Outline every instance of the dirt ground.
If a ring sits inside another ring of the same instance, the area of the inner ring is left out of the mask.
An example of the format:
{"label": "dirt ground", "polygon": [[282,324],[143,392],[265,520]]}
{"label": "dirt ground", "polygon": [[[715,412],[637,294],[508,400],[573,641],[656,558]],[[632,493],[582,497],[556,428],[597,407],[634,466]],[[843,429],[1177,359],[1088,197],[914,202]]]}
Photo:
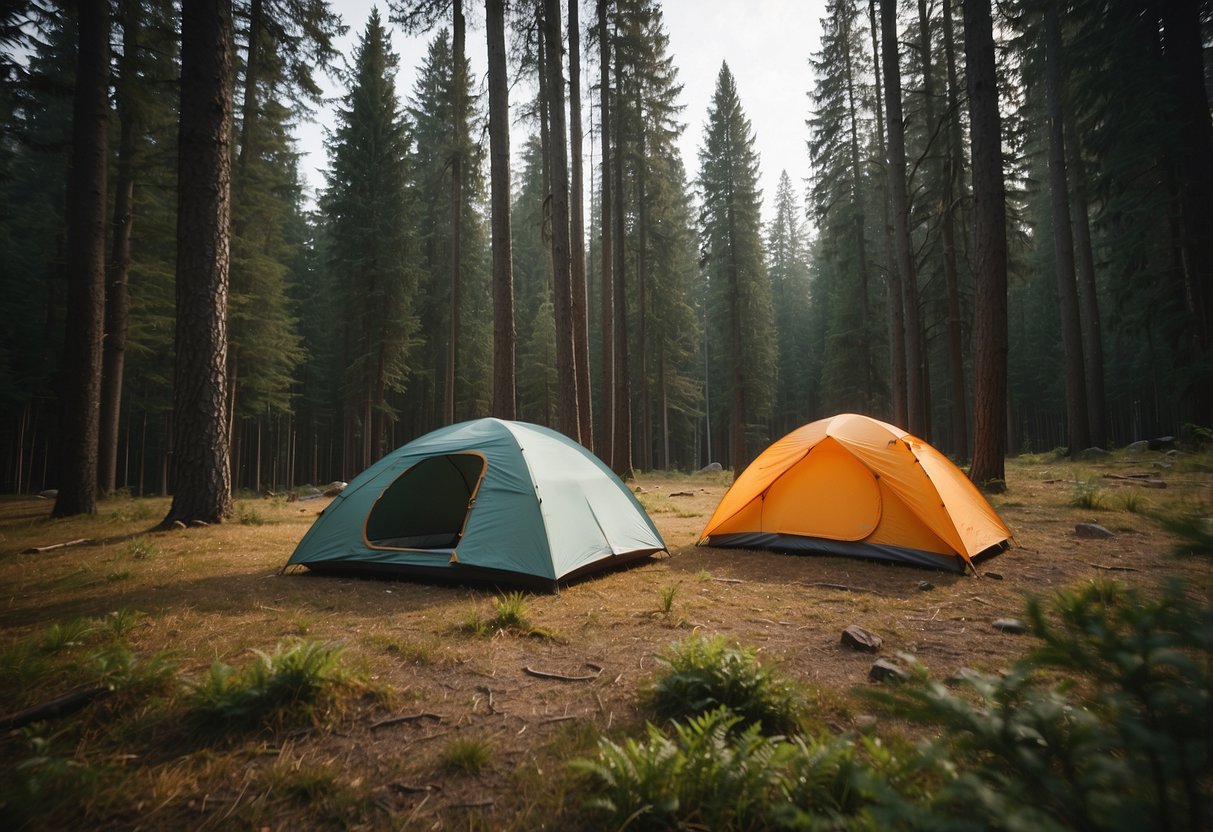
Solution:
{"label": "dirt ground", "polygon": [[[669,644],[694,634],[719,634],[755,650],[785,675],[804,684],[831,730],[848,731],[865,712],[850,691],[866,684],[873,657],[841,646],[840,631],[855,623],[883,637],[882,655],[914,654],[939,678],[966,667],[995,672],[1023,653],[1029,636],[1005,634],[991,626],[994,619],[1023,617],[1025,598],[1108,578],[1150,588],[1166,575],[1184,574],[1206,595],[1213,586],[1213,565],[1206,559],[1173,557],[1174,542],[1144,510],[1186,508],[1213,517],[1213,477],[1207,464],[1183,466],[1158,453],[1082,466],[1047,458],[1009,463],[1007,492],[990,500],[1015,535],[1013,548],[978,565],[978,574],[962,576],[855,559],[696,547],[695,542],[728,483],[721,475],[642,476],[632,484],[662,533],[670,550],[630,568],[525,599],[528,618],[549,638],[469,634],[460,625],[493,612],[494,589],[281,572],[294,546],[327,501],[247,500],[237,506],[243,522],[167,533],[148,533],[168,505],[158,500],[108,500],[95,520],[49,521],[50,501],[10,498],[0,502],[0,649],[75,617],[93,618],[126,606],[148,614],[130,637],[139,650],[173,649],[184,679],[198,678],[216,657],[231,663],[294,637],[341,643],[346,661],[391,695],[367,701],[333,729],[258,740],[236,767],[209,768],[187,754],[165,760],[141,751],[128,756],[135,811],[143,828],[221,826],[330,828],[563,828],[581,795],[566,793],[565,760],[591,751],[596,735],[637,735],[644,721],[637,694]],[[338,809],[287,811],[268,799],[267,767],[335,771],[344,791],[368,796],[370,808],[349,825]],[[489,764],[477,775],[455,772],[442,763],[444,750],[461,737],[483,741],[493,751]],[[1074,531],[1079,522],[1098,522],[1114,534],[1106,540],[1081,539]],[[79,538],[93,541],[32,555],[23,550]],[[1070,504],[1084,488],[1103,503],[1100,510]],[[60,691],[30,691],[13,709]]]}

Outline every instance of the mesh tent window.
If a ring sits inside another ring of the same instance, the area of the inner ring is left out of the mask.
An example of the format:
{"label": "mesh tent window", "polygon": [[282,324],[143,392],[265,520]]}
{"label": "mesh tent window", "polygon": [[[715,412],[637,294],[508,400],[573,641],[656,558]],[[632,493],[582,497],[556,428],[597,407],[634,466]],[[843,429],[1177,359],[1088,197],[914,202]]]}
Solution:
{"label": "mesh tent window", "polygon": [[486,468],[485,457],[474,453],[457,453],[423,459],[404,472],[381,494],[368,515],[365,530],[366,544],[375,548],[452,550],[460,540]]}

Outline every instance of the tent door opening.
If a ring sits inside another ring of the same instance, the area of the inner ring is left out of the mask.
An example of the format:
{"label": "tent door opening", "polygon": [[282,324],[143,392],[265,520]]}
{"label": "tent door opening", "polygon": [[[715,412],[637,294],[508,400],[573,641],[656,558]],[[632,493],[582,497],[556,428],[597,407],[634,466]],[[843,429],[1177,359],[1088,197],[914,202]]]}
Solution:
{"label": "tent door opening", "polygon": [[364,531],[367,546],[385,549],[435,550],[446,555],[459,544],[486,469],[486,459],[478,453],[455,453],[423,459],[404,472],[381,494],[368,515]]}

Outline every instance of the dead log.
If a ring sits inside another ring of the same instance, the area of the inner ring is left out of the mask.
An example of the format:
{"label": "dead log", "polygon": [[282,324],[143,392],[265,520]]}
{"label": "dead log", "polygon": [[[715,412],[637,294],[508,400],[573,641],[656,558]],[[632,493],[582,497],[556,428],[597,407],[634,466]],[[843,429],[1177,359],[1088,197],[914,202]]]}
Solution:
{"label": "dead log", "polygon": [[93,701],[112,694],[112,690],[108,685],[96,684],[76,689],[59,697],[10,715],[0,717],[0,730],[6,731],[40,721],[58,718],[77,712]]}
{"label": "dead log", "polygon": [[23,550],[22,554],[34,554],[41,553],[61,548],[90,543],[90,539],[77,539],[75,540],[59,543],[41,547],[33,547]]}
{"label": "dead log", "polygon": [[523,668],[524,672],[535,677],[563,681],[590,681],[599,677],[603,670],[602,666],[586,663],[586,667],[591,668],[594,672],[589,675],[569,675],[548,671],[534,669],[529,666]]}

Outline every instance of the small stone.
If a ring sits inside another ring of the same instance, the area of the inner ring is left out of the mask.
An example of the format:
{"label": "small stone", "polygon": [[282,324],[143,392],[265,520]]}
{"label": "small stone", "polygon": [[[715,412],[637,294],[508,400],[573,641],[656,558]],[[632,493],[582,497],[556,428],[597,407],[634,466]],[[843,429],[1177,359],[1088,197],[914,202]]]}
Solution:
{"label": "small stone", "polygon": [[878,721],[877,716],[870,714],[858,714],[853,718],[853,722],[856,728],[865,732],[870,730],[875,727]]}
{"label": "small stone", "polygon": [[871,667],[868,676],[870,680],[878,682],[906,682],[910,677],[909,671],[885,659],[877,659]]}
{"label": "small stone", "polygon": [[47,489],[42,491],[38,495],[39,497],[45,499],[56,499],[58,495],[58,489]]}
{"label": "small stone", "polygon": [[920,580],[917,585],[918,591],[929,591],[934,589],[936,587],[931,582],[924,580]]}
{"label": "small stone", "polygon": [[1090,523],[1080,523],[1075,525],[1075,533],[1078,537],[1088,539],[1107,539],[1115,536],[1113,532],[1098,524]]}
{"label": "small stone", "polygon": [[1162,470],[1169,470],[1173,468],[1173,464],[1159,461],[1155,461],[1153,464],[1154,468]]}
{"label": "small stone", "polygon": [[841,644],[857,651],[873,653],[877,653],[884,642],[881,637],[857,625],[850,625],[841,633]]}
{"label": "small stone", "polygon": [[997,619],[992,622],[992,626],[996,629],[1009,634],[1022,634],[1026,633],[1028,629],[1025,623],[1017,619],[1003,618],[1005,619]]}
{"label": "small stone", "polygon": [[995,572],[987,571],[982,573],[982,577],[1000,581],[1004,579],[1004,577],[1001,573]]}

